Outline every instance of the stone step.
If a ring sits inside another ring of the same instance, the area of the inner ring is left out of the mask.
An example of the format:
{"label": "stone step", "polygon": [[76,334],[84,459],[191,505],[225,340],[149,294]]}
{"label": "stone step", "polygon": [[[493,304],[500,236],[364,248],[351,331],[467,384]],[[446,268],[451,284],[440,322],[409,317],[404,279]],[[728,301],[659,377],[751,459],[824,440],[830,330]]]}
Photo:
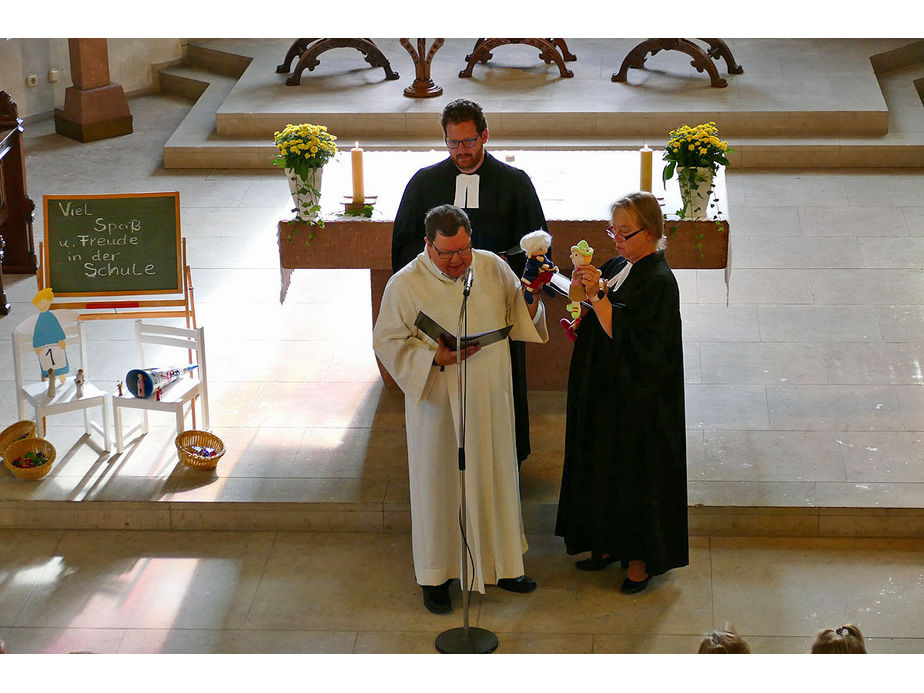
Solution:
{"label": "stone step", "polygon": [[924,40],[917,40],[900,47],[873,55],[870,59],[873,68],[877,75],[881,75],[913,65],[921,65],[924,61]]}
{"label": "stone step", "polygon": [[[410,532],[410,509],[407,502],[302,502],[140,501],[85,500],[77,501],[22,500],[6,499],[0,509],[0,529],[74,529],[288,531]],[[689,531],[692,536],[870,537],[895,538],[924,536],[924,508],[754,507],[696,505],[689,508]],[[529,534],[553,535],[557,509],[556,504],[524,501],[522,508],[525,530]]]}
{"label": "stone step", "polygon": [[[783,168],[807,166],[828,168],[871,167],[903,168],[924,166],[924,113],[909,107],[909,100],[921,101],[924,41],[917,41],[876,55],[870,59],[882,90],[881,108],[867,104],[860,110],[804,112],[695,112],[688,115],[691,121],[716,120],[736,151],[729,156],[732,168]],[[365,149],[442,149],[443,143],[432,135],[437,111],[425,113],[429,105],[413,102],[406,113],[379,113],[357,112],[309,111],[294,113],[246,113],[229,110],[227,98],[253,58],[190,43],[187,67],[162,70],[164,89],[197,100],[190,113],[164,147],[165,168],[268,168],[275,150],[271,134],[291,122],[319,122],[328,126],[344,143],[360,138]],[[526,111],[505,113],[491,122],[491,149],[637,149],[642,143],[660,140],[683,119],[678,112],[644,113],[540,113]],[[534,138],[538,123],[542,132],[559,132],[567,126],[570,137]],[[318,98],[308,98],[305,104],[318,108]],[[369,135],[369,123],[374,122],[377,134]]]}
{"label": "stone step", "polygon": [[189,65],[197,67],[212,73],[229,77],[240,78],[252,61],[252,58],[205,46],[190,43],[187,48],[187,57]]}
{"label": "stone step", "polygon": [[230,88],[234,82],[233,78],[222,77],[216,73],[195,67],[182,65],[180,66],[171,66],[160,70],[158,74],[160,92],[189,99],[194,102],[198,100],[213,82],[224,80],[228,82]]}

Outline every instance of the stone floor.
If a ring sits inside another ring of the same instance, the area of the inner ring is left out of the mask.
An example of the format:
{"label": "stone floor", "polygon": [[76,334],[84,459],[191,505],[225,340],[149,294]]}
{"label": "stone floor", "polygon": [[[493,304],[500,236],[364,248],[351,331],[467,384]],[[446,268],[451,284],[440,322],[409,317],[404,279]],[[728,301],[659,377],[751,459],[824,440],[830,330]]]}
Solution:
{"label": "stone floor", "polygon": [[[27,531],[0,530],[0,635],[11,653],[90,651],[107,653],[434,653],[434,638],[444,630],[462,625],[461,594],[456,587],[453,615],[432,615],[424,609],[413,575],[408,533],[260,532],[62,531],[35,529]],[[599,573],[579,572],[551,535],[530,535],[526,566],[540,586],[532,595],[514,595],[489,586],[484,596],[473,595],[469,623],[497,633],[500,653],[694,653],[703,634],[731,620],[756,653],[806,654],[818,629],[853,622],[861,627],[871,653],[923,653],[920,615],[924,610],[921,539],[691,538],[690,565],[654,579],[646,592],[630,598],[617,592],[623,573],[614,566]]]}
{"label": "stone floor", "polygon": [[[733,231],[733,268],[727,295],[722,271],[678,271],[684,320],[690,505],[759,507],[920,509],[924,504],[921,432],[924,428],[924,391],[920,366],[924,329],[924,221],[920,170],[801,170],[728,172],[726,180]],[[297,270],[285,304],[280,305],[276,221],[289,215],[288,186],[278,171],[224,170],[166,171],[159,166],[158,148],[189,109],[187,101],[152,95],[133,100],[134,134],[83,146],[54,134],[50,120],[29,127],[27,142],[30,194],[40,202],[42,194],[179,190],[199,323],[207,327],[212,426],[230,447],[214,479],[174,467],[169,418],[154,421],[154,432],[120,456],[108,456],[80,435],[78,416],[53,418],[49,436],[58,449],[59,463],[42,484],[22,484],[8,476],[0,482],[0,494],[7,500],[68,500],[229,502],[314,501],[354,503],[349,529],[372,529],[406,521],[407,495],[401,397],[382,388],[371,350],[365,271]],[[535,452],[523,469],[523,502],[547,510],[557,499],[563,440],[562,393],[533,392]],[[125,321],[92,321],[88,326],[91,377],[112,390],[133,364],[132,327]],[[0,322],[0,339],[33,310],[34,278],[15,274],[4,278],[13,313]],[[17,420],[10,351],[0,349],[0,422]],[[172,525],[137,517],[133,526],[165,528]],[[891,519],[914,529],[920,531],[920,518]],[[860,525],[850,523],[842,532],[862,534]],[[43,234],[41,213],[34,228],[39,242]]]}
{"label": "stone floor", "polygon": [[[0,479],[0,527],[0,568],[0,635],[12,652],[430,652],[435,635],[459,620],[425,613],[414,585],[407,528],[407,481],[400,396],[382,389],[371,353],[366,272],[297,271],[287,301],[280,306],[275,223],[289,211],[286,183],[277,170],[164,170],[159,151],[191,107],[183,98],[149,96],[131,100],[134,134],[85,146],[55,135],[51,121],[29,124],[26,145],[30,195],[39,205],[43,194],[179,190],[200,321],[207,329],[213,427],[230,448],[215,475],[178,467],[167,420],[120,456],[106,453],[67,415],[49,421],[59,458],[51,474],[36,484]],[[727,180],[735,249],[728,304],[721,272],[679,271],[684,319],[690,502],[708,507],[780,508],[767,530],[784,537],[692,536],[690,566],[659,579],[635,600],[618,595],[619,571],[588,575],[576,572],[546,524],[557,497],[563,437],[561,394],[533,392],[535,453],[523,466],[522,492],[530,544],[526,567],[540,582],[539,592],[525,597],[492,591],[473,602],[473,620],[499,634],[502,652],[693,652],[703,632],[732,620],[757,652],[805,653],[816,629],[853,621],[861,626],[873,652],[924,652],[922,543],[924,394],[920,364],[924,334],[924,176],[919,169],[729,170]],[[111,389],[131,365],[131,327],[116,320],[90,323],[90,374]],[[0,321],[0,341],[32,310],[33,277],[3,277],[14,312]],[[17,419],[9,348],[0,350],[0,424]],[[871,539],[887,524],[908,538]],[[209,531],[232,522],[253,532]]]}

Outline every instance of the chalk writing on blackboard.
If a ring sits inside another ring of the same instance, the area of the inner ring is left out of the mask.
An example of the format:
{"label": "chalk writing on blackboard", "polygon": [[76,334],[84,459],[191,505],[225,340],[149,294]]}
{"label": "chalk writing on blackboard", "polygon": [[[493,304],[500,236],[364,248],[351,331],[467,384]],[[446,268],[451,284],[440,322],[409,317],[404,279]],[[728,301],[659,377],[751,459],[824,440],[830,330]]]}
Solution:
{"label": "chalk writing on blackboard", "polygon": [[116,295],[179,292],[183,289],[180,262],[179,202],[177,192],[167,193],[141,193],[134,195],[45,196],[45,244],[49,283],[57,295]]}

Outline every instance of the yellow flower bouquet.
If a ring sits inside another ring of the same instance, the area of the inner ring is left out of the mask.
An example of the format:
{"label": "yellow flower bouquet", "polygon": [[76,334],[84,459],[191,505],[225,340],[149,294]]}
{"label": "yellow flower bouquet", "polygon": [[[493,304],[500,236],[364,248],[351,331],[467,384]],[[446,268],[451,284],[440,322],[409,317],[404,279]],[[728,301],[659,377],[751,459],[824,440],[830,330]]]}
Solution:
{"label": "yellow flower bouquet", "polygon": [[674,175],[676,167],[690,167],[711,168],[714,172],[718,170],[718,164],[728,166],[726,154],[733,151],[726,141],[719,140],[717,127],[713,121],[691,127],[684,125],[670,132],[670,138],[664,151],[663,160],[667,162],[662,174],[664,183]]}
{"label": "yellow flower bouquet", "polygon": [[328,132],[327,126],[308,124],[288,124],[282,131],[274,132],[274,138],[278,153],[274,156],[273,165],[280,165],[292,170],[303,178],[308,178],[308,169],[316,169],[322,167],[337,154],[336,136]]}

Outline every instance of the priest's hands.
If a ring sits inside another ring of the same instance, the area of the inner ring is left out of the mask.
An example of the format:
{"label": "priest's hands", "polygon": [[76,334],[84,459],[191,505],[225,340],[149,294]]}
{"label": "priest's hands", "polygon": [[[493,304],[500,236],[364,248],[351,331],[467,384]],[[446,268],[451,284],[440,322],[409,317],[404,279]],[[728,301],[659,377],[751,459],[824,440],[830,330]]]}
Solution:
{"label": "priest's hands", "polygon": [[[448,348],[440,337],[438,341],[438,346],[435,354],[433,360],[434,365],[441,367],[456,363],[457,359],[457,352]],[[474,345],[465,348],[461,353],[461,360],[464,360],[481,350],[480,346]]]}

